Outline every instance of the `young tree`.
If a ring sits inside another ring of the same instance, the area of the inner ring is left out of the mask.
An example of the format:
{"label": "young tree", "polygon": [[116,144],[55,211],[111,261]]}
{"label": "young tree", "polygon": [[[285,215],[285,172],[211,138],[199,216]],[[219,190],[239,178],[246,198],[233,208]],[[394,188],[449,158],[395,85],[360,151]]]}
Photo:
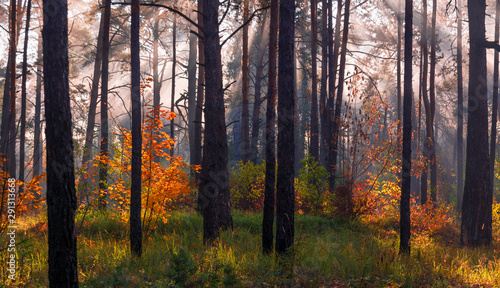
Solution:
{"label": "young tree", "polygon": [[294,240],[294,156],[295,151],[294,126],[294,107],[295,103],[294,92],[295,83],[294,70],[294,38],[295,0],[281,0],[279,10],[279,32],[278,83],[278,161],[277,184],[277,218],[276,245],[275,249],[277,253],[282,254],[286,253],[292,247]]}
{"label": "young tree", "polygon": [[[188,68],[187,66],[188,74],[188,99],[189,129],[189,138],[190,160],[190,164],[194,166],[195,156],[196,152],[195,151],[196,147],[194,137],[195,133],[196,119],[196,111],[197,107],[196,98],[196,73],[197,49],[197,37],[194,33],[190,33],[189,38],[189,49]],[[193,20],[194,12],[190,15]],[[194,30],[194,25],[189,28]]]}
{"label": "young tree", "polygon": [[44,79],[46,132],[47,160],[47,203],[48,225],[48,261],[49,267],[48,272],[50,287],[78,287],[77,254],[77,245],[75,233],[75,213],[77,204],[75,188],[72,127],[72,122],[69,92],[68,32],[67,9],[67,0],[43,0],[43,7],[58,7],[50,16],[45,14],[43,30]]}
{"label": "young tree", "polygon": [[412,129],[411,118],[413,109],[412,104],[412,63],[413,9],[413,5],[412,0],[406,0],[405,5],[405,36],[404,55],[405,59],[403,109],[403,134],[402,157],[402,178],[401,191],[400,214],[400,246],[399,248],[400,254],[410,254],[410,200],[411,178],[411,139]]}
{"label": "young tree", "polygon": [[142,141],[141,121],[140,78],[140,48],[139,37],[140,25],[139,27],[140,7],[139,0],[132,0],[131,5],[131,85],[132,126],[132,145],[131,168],[131,185],[130,218],[130,235],[131,251],[134,256],[140,257],[142,253],[142,239],[141,216],[141,177],[142,173],[141,169]]}
{"label": "young tree", "polygon": [[327,154],[327,150],[328,145],[327,141],[328,127],[326,101],[327,95],[328,59],[328,35],[327,24],[328,20],[327,7],[327,0],[322,0],[322,16],[321,39],[322,52],[321,69],[321,76],[320,99],[320,113],[321,125],[320,158],[320,164],[326,167]]}
{"label": "young tree", "polygon": [[[192,164],[200,165],[202,160],[202,118],[204,102],[205,82],[205,70],[204,66],[205,60],[204,47],[204,43],[203,39],[199,38],[198,43],[199,58],[198,71],[197,96],[196,103],[195,121],[194,138],[194,158]],[[198,12],[197,17],[199,29],[197,34],[202,35],[203,33],[202,29],[203,25],[203,5],[204,0],[198,0]],[[198,203],[200,203],[201,192],[199,191]],[[198,181],[201,174],[197,173],[196,178]]]}
{"label": "young tree", "polygon": [[277,43],[279,14],[278,0],[271,0],[271,4],[269,38],[269,52],[268,75],[268,93],[266,113],[266,149],[265,147],[266,157],[265,187],[263,215],[263,228],[262,237],[263,253],[271,253],[273,249],[273,235],[275,192],[276,178],[275,172],[276,166],[275,143],[275,109],[277,89],[276,76],[277,65],[276,61],[277,55]]}
{"label": "young tree", "polygon": [[[41,30],[40,28],[38,31],[38,47],[37,51],[36,74],[36,87],[35,104],[34,127],[34,141],[33,164],[33,176],[37,176],[41,174],[42,168],[42,155],[41,126],[41,109],[42,103],[41,99],[42,89],[42,54],[43,48]],[[39,16],[39,22],[41,28],[42,26],[42,20]],[[39,13],[43,13],[41,8]]]}
{"label": "young tree", "polygon": [[461,233],[461,244],[471,247],[491,244],[492,236],[492,199],[488,190],[491,180],[489,170],[488,131],[488,118],[487,87],[486,82],[487,76],[486,61],[485,16],[486,5],[485,0],[468,0],[469,30],[470,43],[469,64],[469,87],[468,106],[476,109],[468,109],[467,141],[466,150],[466,167],[462,210]]}
{"label": "young tree", "polygon": [[427,122],[430,127],[428,137],[430,137],[430,156],[431,176],[430,191],[431,201],[436,205],[437,197],[437,169],[436,146],[436,136],[435,134],[436,130],[434,129],[436,104],[435,80],[436,60],[436,16],[437,0],[433,0],[433,4],[431,26],[431,44],[430,67],[429,95],[430,101],[430,111],[429,115],[430,121]]}
{"label": "young tree", "polygon": [[[249,60],[248,37],[248,25],[243,26],[243,34],[242,63],[242,105],[241,124],[242,142],[240,146],[241,151],[240,154],[244,163],[250,160],[250,155],[249,126]],[[247,22],[249,15],[249,0],[243,0],[243,23]]]}
{"label": "young tree", "polygon": [[[177,22],[176,18],[176,14],[174,12],[173,19],[173,24],[172,37],[173,45],[172,43],[173,49],[172,47],[173,51],[172,69],[171,102],[171,111],[174,112],[175,106],[175,81],[176,75],[175,77],[177,61],[176,46]],[[175,132],[174,117],[171,121],[170,126],[170,136],[172,140],[175,140]],[[170,156],[172,156],[173,158],[174,152],[174,146],[173,144],[170,150]]]}
{"label": "young tree", "polygon": [[423,61],[421,89],[422,95],[422,99],[424,100],[424,104],[426,119],[426,134],[425,139],[423,145],[424,167],[422,171],[421,178],[421,186],[420,199],[422,205],[426,203],[428,198],[427,193],[428,185],[427,181],[428,173],[428,160],[430,156],[430,150],[431,148],[429,138],[432,133],[432,124],[430,124],[430,104],[428,98],[427,90],[428,60],[428,51],[427,28],[427,0],[423,0],[422,3],[423,25],[421,34],[421,45]]}

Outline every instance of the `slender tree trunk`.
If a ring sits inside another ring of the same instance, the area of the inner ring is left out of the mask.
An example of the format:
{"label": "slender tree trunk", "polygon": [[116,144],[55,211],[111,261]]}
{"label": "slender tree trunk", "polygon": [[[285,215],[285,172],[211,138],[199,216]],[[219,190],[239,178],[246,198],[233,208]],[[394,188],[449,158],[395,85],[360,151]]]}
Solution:
{"label": "slender tree trunk", "polygon": [[[190,33],[189,38],[189,46],[188,71],[188,99],[189,129],[188,133],[189,135],[190,161],[190,165],[194,165],[195,157],[195,151],[196,147],[194,137],[195,133],[196,101],[196,73],[197,43],[197,39],[196,34]],[[191,26],[191,29],[194,29],[194,26]],[[191,14],[191,18],[193,18],[193,14]]]}
{"label": "slender tree trunk", "polygon": [[93,77],[91,91],[89,108],[88,117],[88,122],[86,130],[85,144],[83,154],[82,161],[82,165],[87,165],[87,168],[90,169],[90,161],[92,157],[92,150],[94,134],[95,123],[97,102],[98,97],[99,81],[101,75],[102,53],[103,46],[104,14],[104,10],[102,13],[100,27],[98,35],[98,39],[96,51],[96,60],[95,58]]}
{"label": "slender tree trunk", "polygon": [[294,88],[295,84],[294,73],[294,38],[295,0],[281,0],[279,11],[279,47],[278,70],[278,161],[277,184],[277,213],[276,252],[280,254],[287,253],[294,243],[294,159],[295,155],[294,122]]}
{"label": "slender tree trunk", "polygon": [[[172,79],[172,84],[171,89],[172,87],[171,96],[171,111],[174,112],[175,110],[175,81],[176,75],[175,77],[177,61],[176,52],[176,43],[177,25],[176,14],[174,14],[173,19],[173,36],[172,34],[173,40],[173,46]],[[171,120],[170,127],[171,131],[170,132],[170,136],[172,140],[175,140],[175,130],[174,119]],[[170,156],[174,156],[174,146],[173,144],[170,150]]]}
{"label": "slender tree trunk", "polygon": [[318,120],[317,77],[317,0],[311,0],[311,61],[312,65],[311,94],[311,101],[310,138],[310,142],[309,153],[316,161],[319,160],[319,134],[318,127],[319,125]]}
{"label": "slender tree trunk", "polygon": [[277,65],[276,61],[277,55],[277,45],[279,13],[278,0],[271,0],[271,12],[270,21],[268,78],[268,92],[266,114],[266,161],[264,202],[263,215],[263,223],[262,238],[263,252],[267,254],[273,251],[273,235],[274,213],[275,194],[276,176],[275,172],[276,166],[275,141],[275,109],[277,89],[276,77]]}
{"label": "slender tree trunk", "polygon": [[[24,45],[23,53],[22,80],[21,112],[21,116],[20,139],[20,149],[19,172],[19,181],[25,183],[25,149],[26,127],[26,92],[27,70],[27,61],[28,47],[29,33],[31,10],[31,0],[28,0],[27,6],[26,23]],[[23,186],[20,186],[19,190],[19,194],[23,194]]]}
{"label": "slender tree trunk", "polygon": [[[330,105],[328,105],[331,114],[330,117],[330,142],[329,156],[330,176],[329,187],[330,191],[334,191],[337,165],[337,161],[341,120],[340,117],[342,102],[345,72],[345,66],[347,50],[348,33],[350,9],[350,0],[346,0],[345,5],[344,20],[342,40],[342,47],[340,63],[338,87],[334,114],[333,111],[333,103],[334,95],[333,93],[330,100],[329,98]],[[334,63],[332,68],[336,70],[338,54],[338,50],[340,41],[340,22],[342,3],[341,5],[341,0],[338,0],[338,11],[337,15],[338,19],[336,25],[336,38],[333,57]],[[335,82],[335,76],[331,81]]]}
{"label": "slender tree trunk", "polygon": [[[195,147],[194,150],[194,159],[193,164],[197,165],[201,165],[202,157],[202,119],[204,103],[205,81],[205,70],[204,65],[205,61],[204,46],[204,41],[199,38],[198,41],[199,60],[198,69],[198,74],[197,93],[195,119],[194,142]],[[198,0],[198,25],[200,28],[198,31],[199,36],[203,34],[201,27],[203,27],[203,5],[204,0]],[[196,179],[199,180],[201,173],[196,173]],[[198,205],[200,204],[200,196],[201,192],[199,192]]]}
{"label": "slender tree trunk", "polygon": [[400,254],[410,254],[410,228],[411,224],[410,219],[411,165],[411,136],[412,130],[411,126],[412,104],[412,65],[413,11],[413,5],[412,0],[406,0],[405,9],[405,44],[404,48],[405,62],[404,85],[403,114],[403,133],[402,156],[402,177],[401,192],[400,215],[400,245],[399,250]]}
{"label": "slender tree trunk", "polygon": [[267,38],[268,34],[266,33],[267,21],[267,14],[265,14],[261,29],[261,37],[258,50],[257,65],[256,69],[255,84],[255,98],[254,102],[252,123],[251,144],[251,161],[255,164],[257,164],[258,154],[258,139],[260,127],[260,116],[261,94],[263,73],[265,64],[264,63],[264,58]]}
{"label": "slender tree trunk", "polygon": [[434,125],[435,121],[435,109],[436,104],[435,85],[435,77],[436,55],[436,16],[437,0],[433,0],[432,20],[431,25],[431,44],[430,67],[430,87],[429,91],[430,101],[430,128],[431,133],[429,136],[431,137],[430,142],[430,149],[431,183],[430,187],[431,201],[436,205],[437,197],[437,178],[436,145],[435,141],[436,141]]}
{"label": "slender tree trunk", "polygon": [[153,100],[154,118],[159,117],[160,103],[160,96],[161,84],[159,78],[158,66],[159,40],[159,16],[157,13],[153,28]]}
{"label": "slender tree trunk", "polygon": [[[39,176],[42,172],[42,153],[41,128],[41,108],[42,104],[41,100],[42,88],[42,78],[41,76],[43,72],[42,69],[43,65],[42,62],[43,52],[42,54],[43,48],[41,30],[41,28],[38,33],[38,48],[37,52],[36,73],[36,94],[35,98],[34,133],[34,141],[33,164],[33,176]],[[43,21],[42,19],[39,19],[40,27],[42,27]],[[38,10],[43,13],[42,9]]]}
{"label": "slender tree trunk", "polygon": [[[423,145],[424,167],[422,171],[421,178],[421,203],[422,205],[426,203],[428,198],[427,193],[428,183],[427,179],[428,175],[428,166],[430,154],[430,148],[429,138],[432,133],[429,132],[429,128],[427,128],[429,126],[430,112],[430,106],[428,98],[427,89],[428,60],[427,20],[427,0],[423,0],[422,5],[423,23],[421,44],[423,58],[422,87],[422,98],[424,101],[425,114],[426,118],[426,137]],[[431,130],[433,125],[430,125]]]}
{"label": "slender tree trunk", "polygon": [[328,120],[326,108],[327,89],[328,63],[328,35],[327,24],[328,20],[327,7],[327,0],[322,0],[322,25],[321,30],[322,46],[321,77],[320,100],[321,136],[320,149],[320,164],[326,167],[327,165],[328,141],[327,143],[328,127]]}
{"label": "slender tree trunk", "polygon": [[142,161],[141,157],[142,151],[141,111],[140,86],[140,51],[139,34],[140,28],[139,24],[140,6],[139,0],[131,0],[131,69],[131,95],[132,117],[132,142],[131,177],[131,195],[130,218],[130,234],[131,252],[136,257],[141,257],[142,251],[141,206],[141,165]]}
{"label": "slender tree trunk", "polygon": [[[241,126],[242,142],[240,146],[240,154],[244,163],[250,160],[250,152],[249,129],[249,60],[248,37],[248,25],[244,25],[243,31],[242,66],[242,101]],[[249,17],[249,0],[243,0],[243,21],[245,24]]]}
{"label": "slender tree trunk", "polygon": [[402,131],[401,128],[402,123],[401,112],[402,97],[401,80],[401,50],[402,28],[402,18],[403,16],[401,12],[401,4],[402,0],[398,0],[397,13],[396,11],[397,25],[398,32],[397,47],[397,122],[398,120],[397,127],[397,144],[399,148],[401,144],[400,139]]}
{"label": "slender tree trunk", "polygon": [[[499,69],[498,65],[499,59],[499,52],[495,49],[494,55],[493,88],[492,111],[491,137],[490,146],[490,178],[491,178],[489,190],[489,197],[493,198],[494,180],[493,182],[494,176],[496,151],[496,147],[498,112],[498,85]],[[500,0],[496,0],[496,5],[495,28],[495,41],[497,44],[499,40],[500,8]]]}
{"label": "slender tree trunk", "polygon": [[458,19],[457,32],[457,88],[458,86],[457,93],[458,110],[457,113],[457,209],[460,213],[462,211],[463,187],[463,180],[464,175],[463,170],[463,165],[464,161],[463,156],[463,121],[464,123],[463,115],[464,111],[463,102],[463,79],[462,56],[462,0],[457,0],[457,17]]}
{"label": "slender tree trunk", "polygon": [[462,210],[461,239],[462,244],[470,247],[491,244],[492,236],[492,200],[488,189],[491,181],[489,172],[488,122],[487,87],[486,50],[484,45],[485,37],[485,13],[486,5],[485,0],[469,0],[468,5],[470,42],[469,65],[469,89],[468,106],[476,109],[468,109],[466,169]]}
{"label": "slender tree trunk", "polygon": [[210,243],[219,236],[219,228],[225,229],[232,228],[232,220],[230,211],[228,160],[228,151],[226,133],[224,94],[222,83],[221,47],[219,42],[218,1],[204,1],[203,14],[205,66],[206,70],[211,72],[206,74],[206,83],[205,128],[204,147],[205,151],[202,166],[202,176],[199,189],[201,198],[200,205],[203,211],[204,243]]}
{"label": "slender tree trunk", "polygon": [[[109,39],[110,19],[111,9],[111,0],[105,0],[104,5],[105,5],[104,9],[103,36],[102,63],[101,103],[101,131],[100,152],[100,156],[105,160],[108,156],[108,89],[109,67],[109,50],[110,46]],[[105,209],[107,204],[107,183],[108,165],[105,163],[100,163],[99,170],[99,189],[100,193],[99,200],[99,206],[101,209]]]}
{"label": "slender tree trunk", "polygon": [[43,36],[45,107],[47,151],[47,203],[48,225],[48,260],[49,266],[48,273],[50,287],[78,287],[77,254],[77,244],[75,232],[76,191],[75,187],[71,109],[70,105],[69,88],[68,33],[67,10],[67,0],[43,0],[43,8],[56,6],[60,8],[49,17],[44,17]]}

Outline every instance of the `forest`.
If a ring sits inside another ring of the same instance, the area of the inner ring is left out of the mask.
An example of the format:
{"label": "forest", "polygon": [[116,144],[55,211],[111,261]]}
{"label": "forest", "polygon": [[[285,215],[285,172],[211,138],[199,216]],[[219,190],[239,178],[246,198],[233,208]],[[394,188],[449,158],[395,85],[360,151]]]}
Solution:
{"label": "forest", "polygon": [[69,0],[0,0],[0,258],[0,287],[500,287],[500,157],[496,156],[499,104],[500,0],[287,0]]}

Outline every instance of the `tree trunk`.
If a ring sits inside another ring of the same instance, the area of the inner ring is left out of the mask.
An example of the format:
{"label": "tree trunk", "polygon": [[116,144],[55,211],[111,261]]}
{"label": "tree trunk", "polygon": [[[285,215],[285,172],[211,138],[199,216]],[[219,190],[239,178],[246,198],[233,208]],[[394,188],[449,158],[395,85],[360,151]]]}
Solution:
{"label": "tree trunk", "polygon": [[204,242],[210,243],[219,236],[219,228],[225,229],[232,228],[232,220],[230,212],[229,192],[228,153],[225,118],[224,95],[222,80],[221,47],[219,42],[218,1],[203,1],[203,10],[205,69],[211,72],[206,74],[205,130],[204,145],[205,151],[202,166],[202,175],[199,189],[201,198],[200,206],[203,210]]}
{"label": "tree trunk", "polygon": [[153,104],[154,114],[155,118],[159,117],[160,103],[160,97],[161,83],[159,79],[158,65],[159,35],[159,16],[157,13],[153,28]]}
{"label": "tree trunk", "polygon": [[429,91],[430,101],[430,128],[431,133],[429,136],[431,137],[430,142],[430,152],[431,180],[430,187],[431,201],[436,205],[437,197],[437,178],[436,145],[435,141],[436,141],[434,125],[435,121],[435,109],[436,104],[435,87],[435,77],[436,55],[436,14],[437,0],[433,0],[433,6],[431,28],[431,44],[430,67],[430,87]]}
{"label": "tree trunk", "polygon": [[[197,165],[201,165],[202,153],[202,118],[204,102],[205,81],[204,54],[204,44],[203,39],[198,38],[198,46],[199,56],[197,92],[195,119],[194,142],[194,159],[193,164]],[[199,29],[197,34],[202,35],[203,33],[202,29],[203,25],[203,0],[198,0],[198,12],[197,17]],[[201,193],[199,190],[198,195],[198,207],[200,209]],[[196,173],[195,179],[200,180],[201,173]]]}
{"label": "tree trunk", "polygon": [[295,0],[281,0],[279,14],[279,43],[278,74],[278,161],[277,184],[277,213],[276,252],[280,254],[287,253],[292,246],[294,241],[294,155],[295,151],[294,132],[294,89],[295,85],[294,72],[294,36]]}
{"label": "tree trunk", "polygon": [[[250,152],[249,129],[249,62],[248,39],[248,25],[243,26],[243,32],[242,67],[242,99],[241,128],[242,142],[240,146],[240,154],[244,163],[250,160]],[[243,23],[246,23],[249,17],[249,0],[243,0]]]}
{"label": "tree trunk", "polygon": [[255,81],[255,98],[254,102],[252,123],[251,144],[251,161],[255,164],[257,164],[258,152],[258,139],[260,127],[260,115],[261,93],[262,82],[264,67],[264,62],[265,46],[267,38],[266,30],[267,20],[266,14],[262,23],[261,32],[261,39],[258,50],[259,48],[257,63]]}
{"label": "tree trunk", "polygon": [[[491,195],[487,196],[493,198],[494,180],[493,182],[494,177],[496,150],[497,127],[498,107],[498,85],[499,69],[498,65],[499,57],[499,52],[495,49],[494,55],[493,88],[492,111],[491,138],[490,145],[490,180],[491,178],[490,185],[488,192]],[[497,44],[499,40],[500,10],[500,0],[496,0],[496,5],[495,28],[495,41]]]}
{"label": "tree trunk", "polygon": [[403,116],[403,133],[402,156],[402,177],[401,192],[400,215],[400,245],[399,250],[400,254],[410,254],[410,228],[411,224],[410,219],[411,165],[411,145],[412,129],[411,127],[412,105],[412,40],[413,34],[412,29],[413,23],[413,5],[412,0],[406,0],[405,9],[405,43],[404,47],[405,63],[404,83]]}
{"label": "tree trunk", "polygon": [[[42,161],[43,163],[42,155],[43,147],[42,149],[41,130],[41,110],[42,78],[41,76],[43,72],[42,69],[42,50],[43,52],[41,28],[38,33],[38,44],[36,70],[36,94],[35,99],[34,138],[33,166],[33,176],[39,176],[42,172]],[[39,19],[40,27],[42,23],[41,19]],[[38,10],[43,13],[42,9]]]}
{"label": "tree trunk", "polygon": [[92,151],[94,132],[96,113],[97,102],[99,85],[99,81],[101,74],[102,55],[103,43],[103,38],[104,12],[103,10],[100,23],[100,27],[98,35],[98,39],[96,51],[96,60],[95,58],[93,77],[91,91],[89,108],[88,117],[88,122],[86,130],[85,144],[83,154],[82,161],[82,165],[88,165],[87,168],[90,169],[90,161],[92,157]]}
{"label": "tree trunk", "polygon": [[485,40],[485,11],[486,5],[485,0],[469,0],[468,5],[470,42],[469,65],[469,89],[468,106],[476,109],[468,109],[466,170],[462,211],[461,236],[461,244],[471,247],[491,244],[492,236],[492,200],[488,190],[490,184],[489,162],[488,139],[488,120],[487,87],[486,50],[483,44]]}
{"label": "tree trunk", "polygon": [[[330,115],[330,138],[329,145],[330,144],[328,161],[330,169],[329,189],[333,192],[335,188],[338,149],[339,143],[339,138],[341,121],[340,116],[342,104],[343,90],[344,86],[345,68],[347,49],[348,33],[350,9],[350,0],[345,0],[345,8],[343,29],[341,57],[340,61],[339,78],[337,96],[335,100],[335,111],[333,111],[334,94],[332,89],[331,93],[331,100],[330,98],[328,107]],[[338,50],[340,42],[340,22],[342,3],[341,5],[341,0],[338,0],[338,7],[336,29],[336,36],[335,45],[333,53],[334,62],[332,68],[336,71],[337,66]],[[335,76],[331,81],[335,82]]]}
{"label": "tree trunk", "polygon": [[[176,70],[177,61],[176,52],[176,42],[177,24],[176,15],[174,12],[173,21],[173,36],[172,34],[173,42],[173,54],[172,71],[171,102],[171,112],[175,112],[175,82],[176,74],[175,76]],[[175,140],[175,127],[174,122],[175,117],[171,120],[170,127],[171,131],[170,132],[170,136],[172,140]],[[174,146],[173,144],[170,150],[170,156],[174,156]]]}
{"label": "tree trunk", "polygon": [[463,170],[463,121],[464,123],[463,115],[464,111],[463,102],[463,79],[462,56],[462,0],[457,0],[457,17],[458,19],[457,32],[457,92],[458,111],[457,112],[457,179],[457,209],[460,213],[462,211],[463,187],[463,180],[464,175]]}
{"label": "tree trunk", "polygon": [[47,159],[47,203],[48,225],[48,260],[49,266],[48,273],[50,287],[78,287],[77,254],[77,243],[75,233],[75,212],[77,207],[74,171],[72,124],[69,90],[68,32],[67,11],[67,2],[63,0],[48,1],[43,0],[43,8],[56,6],[60,8],[49,17],[44,17],[43,35],[45,107]]}
{"label": "tree trunk", "polygon": [[277,51],[278,24],[279,18],[278,11],[279,13],[278,0],[271,0],[271,10],[269,36],[269,53],[268,76],[268,90],[266,114],[266,161],[264,202],[263,215],[263,223],[262,238],[263,252],[267,254],[272,252],[273,248],[273,235],[274,213],[275,194],[276,176],[275,172],[276,166],[275,141],[275,109],[277,89],[276,76],[277,65],[276,61]]}
{"label": "tree trunk", "polygon": [[142,253],[142,239],[141,216],[141,165],[142,161],[141,157],[142,151],[141,111],[140,78],[140,51],[139,34],[140,28],[139,23],[140,7],[139,0],[132,0],[131,5],[131,85],[132,126],[132,142],[131,177],[130,227],[130,239],[132,256],[140,257]]}
{"label": "tree trunk", "polygon": [[426,136],[423,145],[423,149],[422,151],[424,159],[424,167],[422,171],[421,178],[421,203],[422,205],[426,203],[428,198],[427,193],[428,183],[427,179],[428,173],[428,166],[430,154],[430,148],[429,138],[432,133],[429,132],[429,128],[432,129],[432,125],[429,124],[430,114],[430,106],[427,93],[427,84],[428,64],[428,60],[427,19],[427,0],[423,0],[422,5],[423,23],[421,44],[423,61],[422,84],[422,99],[424,100],[424,104],[426,119]]}
{"label": "tree trunk", "polygon": [[318,127],[319,125],[318,120],[317,77],[317,0],[311,0],[311,57],[312,69],[311,90],[311,117],[310,122],[310,142],[309,153],[316,161],[319,160],[319,134]]}
{"label": "tree trunk", "polygon": [[[190,161],[190,165],[194,165],[195,157],[195,151],[196,147],[194,137],[195,133],[196,119],[195,120],[196,114],[196,73],[197,43],[197,39],[196,34],[190,33],[189,38],[189,46],[188,71],[188,99],[189,129],[188,133],[189,135]],[[189,28],[194,29],[194,25]]]}
{"label": "tree trunk", "polygon": [[[105,160],[108,156],[108,130],[109,132],[108,123],[108,89],[109,67],[109,51],[110,47],[109,38],[110,21],[111,7],[110,9],[111,0],[105,0],[104,5],[104,12],[103,17],[104,19],[103,26],[102,68],[101,98],[101,131],[100,152],[100,156]],[[99,166],[99,190],[100,194],[99,199],[99,209],[105,209],[107,204],[107,183],[108,165],[101,162]]]}
{"label": "tree trunk", "polygon": [[[28,0],[27,6],[26,23],[24,45],[23,53],[22,76],[22,85],[21,108],[21,112],[20,143],[20,148],[19,171],[19,181],[25,183],[25,149],[26,127],[26,92],[27,70],[27,61],[29,33],[31,10],[31,0]],[[19,194],[21,195],[23,192],[23,186],[19,186]]]}
{"label": "tree trunk", "polygon": [[401,132],[402,134],[401,127],[402,123],[401,112],[402,97],[401,80],[401,50],[402,28],[402,21],[401,0],[398,0],[397,13],[396,11],[397,25],[398,32],[397,47],[397,104],[397,144],[399,148],[401,144]]}
{"label": "tree trunk", "polygon": [[327,165],[327,155],[328,145],[327,141],[328,127],[328,120],[326,110],[327,86],[327,81],[328,69],[327,65],[328,61],[328,36],[327,23],[328,19],[327,8],[327,0],[322,0],[322,25],[321,29],[322,47],[321,81],[320,96],[320,111],[321,125],[320,158],[320,164],[326,167]]}

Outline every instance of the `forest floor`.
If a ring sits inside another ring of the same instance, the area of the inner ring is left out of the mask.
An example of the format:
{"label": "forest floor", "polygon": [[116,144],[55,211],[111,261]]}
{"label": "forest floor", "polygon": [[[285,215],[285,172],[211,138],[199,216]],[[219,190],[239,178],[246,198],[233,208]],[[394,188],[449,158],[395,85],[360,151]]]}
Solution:
{"label": "forest floor", "polygon": [[[411,257],[398,255],[398,221],[367,218],[349,221],[334,220],[302,215],[296,215],[295,250],[288,258],[277,261],[275,256],[263,256],[261,249],[261,214],[233,211],[234,231],[223,233],[218,243],[208,248],[202,244],[202,217],[194,212],[174,212],[164,224],[162,220],[155,231],[147,233],[143,242],[143,256],[134,260],[129,251],[128,227],[118,214],[98,212],[77,215],[79,287],[500,287],[500,263],[498,238],[491,247],[471,249],[461,247],[458,243],[459,231],[457,227],[449,227],[439,233],[412,235]],[[16,283],[9,282],[5,264],[0,267],[0,286],[37,287],[47,287],[47,226],[44,211],[35,216],[22,216],[18,221],[17,239],[18,265]],[[7,237],[3,232],[0,238],[0,253],[5,260]]]}

